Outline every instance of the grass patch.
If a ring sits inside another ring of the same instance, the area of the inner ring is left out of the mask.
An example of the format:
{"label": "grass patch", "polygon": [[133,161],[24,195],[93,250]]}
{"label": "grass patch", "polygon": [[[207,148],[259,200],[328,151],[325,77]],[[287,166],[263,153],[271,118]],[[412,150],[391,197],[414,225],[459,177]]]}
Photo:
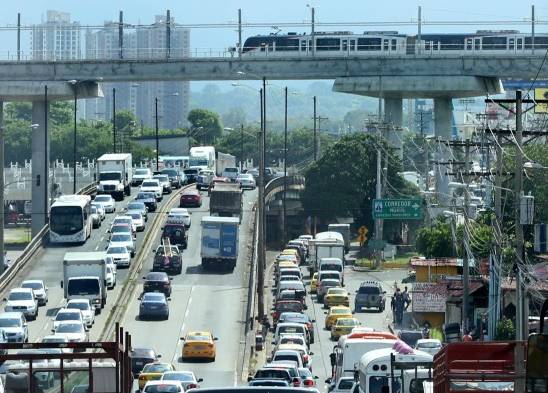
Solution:
{"label": "grass patch", "polygon": [[[409,259],[418,254],[412,253],[406,253],[396,257],[393,259],[387,259],[383,261],[381,267],[385,269],[403,268],[407,268],[409,265]],[[374,269],[374,259],[365,258],[361,258],[356,261],[355,265],[359,267]]]}
{"label": "grass patch", "polygon": [[29,242],[31,238],[30,232],[30,228],[6,228],[4,231],[4,241],[6,245],[12,244],[13,245],[18,245],[30,243]]}

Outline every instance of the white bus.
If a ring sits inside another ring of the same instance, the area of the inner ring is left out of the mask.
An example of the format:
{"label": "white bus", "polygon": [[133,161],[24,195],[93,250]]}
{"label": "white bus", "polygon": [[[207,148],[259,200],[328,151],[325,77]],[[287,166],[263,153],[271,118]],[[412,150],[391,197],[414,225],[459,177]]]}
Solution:
{"label": "white bus", "polygon": [[51,207],[50,214],[50,241],[53,243],[83,243],[90,237],[92,229],[91,206],[91,197],[88,195],[63,195],[55,200]]}
{"label": "white bus", "polygon": [[192,147],[190,150],[189,163],[189,167],[193,167],[203,169],[208,169],[216,172],[216,156],[215,147],[211,146],[200,146],[198,147]]}

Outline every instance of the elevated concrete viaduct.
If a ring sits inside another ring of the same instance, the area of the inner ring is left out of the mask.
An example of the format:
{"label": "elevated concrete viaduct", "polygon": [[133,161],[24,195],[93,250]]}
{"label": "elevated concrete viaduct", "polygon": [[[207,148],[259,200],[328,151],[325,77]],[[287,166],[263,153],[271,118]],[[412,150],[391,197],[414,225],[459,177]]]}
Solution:
{"label": "elevated concrete viaduct", "polygon": [[[499,79],[519,79],[548,78],[548,66],[543,66],[544,52],[533,55],[480,55],[476,54],[455,56],[433,54],[404,56],[394,55],[375,57],[283,57],[201,58],[149,60],[105,60],[0,62],[0,101],[29,100],[33,102],[33,123],[38,124],[33,136],[33,235],[45,222],[49,202],[39,195],[47,195],[47,182],[41,181],[37,187],[37,175],[42,179],[47,178],[48,168],[35,163],[45,162],[45,155],[49,150],[44,126],[47,102],[44,101],[44,84],[49,86],[48,100],[73,98],[75,87],[79,98],[100,96],[98,82],[187,80],[192,81],[250,79],[291,80],[324,79],[335,80],[334,91],[378,97],[385,99],[385,118],[396,126],[402,126],[402,99],[408,97],[435,98],[435,134],[446,140],[450,137],[451,123],[451,99],[455,97],[479,96],[503,92]],[[448,180],[438,178],[439,192],[445,193]],[[66,82],[71,81],[93,81],[72,85]]]}

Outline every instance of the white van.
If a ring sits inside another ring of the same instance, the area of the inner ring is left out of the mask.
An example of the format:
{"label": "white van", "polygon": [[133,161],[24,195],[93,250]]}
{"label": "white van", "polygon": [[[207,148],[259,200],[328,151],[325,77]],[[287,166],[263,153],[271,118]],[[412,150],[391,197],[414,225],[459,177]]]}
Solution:
{"label": "white van", "polygon": [[332,271],[336,271],[340,272],[341,276],[341,282],[344,287],[344,265],[343,261],[339,258],[321,258],[320,260],[319,269],[318,269],[320,273],[325,270]]}
{"label": "white van", "polygon": [[304,337],[309,346],[309,336],[308,331],[306,325],[298,323],[287,322],[283,322],[277,324],[274,336],[274,344],[278,344],[280,336],[283,334],[299,335]]}

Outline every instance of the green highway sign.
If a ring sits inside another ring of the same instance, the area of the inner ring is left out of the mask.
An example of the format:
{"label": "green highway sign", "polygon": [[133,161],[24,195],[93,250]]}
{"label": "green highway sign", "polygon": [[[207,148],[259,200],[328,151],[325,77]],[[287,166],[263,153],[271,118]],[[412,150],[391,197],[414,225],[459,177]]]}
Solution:
{"label": "green highway sign", "polygon": [[422,199],[374,199],[373,204],[373,219],[422,219]]}

